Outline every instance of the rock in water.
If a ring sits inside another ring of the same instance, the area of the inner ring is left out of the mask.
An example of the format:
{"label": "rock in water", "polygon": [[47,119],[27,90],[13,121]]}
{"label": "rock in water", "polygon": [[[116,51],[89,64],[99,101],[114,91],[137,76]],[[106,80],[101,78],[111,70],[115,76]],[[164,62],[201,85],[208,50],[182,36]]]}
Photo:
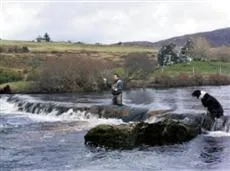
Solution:
{"label": "rock in water", "polygon": [[0,90],[0,94],[11,94],[12,93],[11,89],[9,85],[7,85],[1,89]]}
{"label": "rock in water", "polygon": [[200,133],[200,130],[185,124],[179,121],[177,121],[169,119],[165,119],[152,124],[144,123],[140,123],[134,128],[134,132],[137,136],[137,140],[136,145],[140,145],[144,144],[153,146],[158,145],[172,144],[185,142],[192,139],[193,138]]}
{"label": "rock in water", "polygon": [[190,140],[199,134],[201,131],[182,122],[171,119],[163,119],[155,123],[142,123],[144,122],[134,124],[110,125],[100,125],[90,130],[85,136],[85,143],[91,145],[104,147],[108,148],[123,149],[130,149],[139,146],[144,145],[148,145],[152,146],[159,145],[172,144],[185,142]]}
{"label": "rock in water", "polygon": [[96,114],[101,118],[116,118],[121,119],[125,122],[135,121],[140,122],[138,121],[143,121],[151,117],[164,114],[169,112],[173,110],[169,109],[171,110],[150,110],[146,108],[134,107],[123,105],[124,106],[110,105],[95,105],[97,106],[92,106],[88,111],[91,113]]}
{"label": "rock in water", "polygon": [[132,133],[134,126],[133,124],[122,124],[118,126],[112,125],[99,125],[96,127],[90,130],[85,136],[85,143],[91,145],[111,148],[118,149],[123,148],[121,149],[126,149],[133,148],[135,145],[135,138],[133,133]]}
{"label": "rock in water", "polygon": [[146,119],[147,119],[148,115],[148,109],[144,108],[139,108],[127,106],[123,105],[124,106],[110,105],[99,105],[97,106],[93,106],[89,111],[90,113],[94,113],[99,115],[99,117],[106,118],[116,118],[121,119],[125,122],[134,121],[142,121]]}
{"label": "rock in water", "polygon": [[202,128],[206,130],[211,131],[214,123],[214,120],[206,114],[182,114],[170,113],[166,113],[168,114],[161,115],[157,115],[157,118],[160,119],[164,119],[164,118],[177,120],[189,126],[194,128],[195,129],[200,129]]}

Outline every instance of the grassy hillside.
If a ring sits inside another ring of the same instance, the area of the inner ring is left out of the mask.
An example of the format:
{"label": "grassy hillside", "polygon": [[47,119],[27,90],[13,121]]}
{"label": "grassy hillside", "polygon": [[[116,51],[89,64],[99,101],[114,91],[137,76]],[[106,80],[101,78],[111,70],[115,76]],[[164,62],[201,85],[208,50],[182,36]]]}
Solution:
{"label": "grassy hillside", "polygon": [[[114,45],[97,45],[77,43],[54,42],[46,43],[44,42],[40,43],[25,41],[14,41],[0,40],[0,87],[2,87],[9,83],[15,92],[30,92],[32,85],[36,85],[33,79],[44,64],[50,63],[50,61],[62,61],[68,61],[88,58],[93,60],[95,59],[112,64],[110,69],[120,72],[122,76],[129,80],[129,81],[141,79],[148,82],[155,80],[154,84],[159,83],[163,85],[167,83],[167,86],[179,85],[176,80],[182,78],[188,81],[194,74],[198,73],[202,76],[213,74],[230,75],[230,62],[210,61],[203,62],[201,61],[194,61],[189,64],[179,64],[167,66],[162,70],[161,68],[157,68],[156,63],[156,58],[157,50],[150,47]],[[147,68],[148,66],[148,71],[144,73],[134,67],[134,73],[130,75],[127,72],[127,66],[132,68],[132,66]],[[30,50],[27,52],[18,52],[17,48],[27,47]],[[216,80],[220,79],[218,76],[212,76],[210,80],[214,79]],[[138,83],[141,87],[144,84],[142,80]],[[203,84],[216,84],[210,82],[206,82]],[[75,71],[67,71],[74,75]],[[72,69],[78,71],[74,65]],[[84,65],[90,69],[86,62]],[[190,85],[196,85],[195,81]],[[181,73],[188,74],[181,76]],[[62,63],[58,65],[62,68]],[[96,66],[99,68],[104,68],[101,66]],[[61,72],[65,71],[65,66]],[[221,78],[222,81],[227,77]],[[90,65],[94,65],[92,61]],[[150,61],[153,61],[154,66]],[[51,71],[54,66],[51,66]],[[222,82],[217,83],[222,85]],[[69,64],[67,62],[63,65]],[[96,65],[100,64],[100,63],[94,64]],[[180,78],[177,78],[178,74]],[[228,82],[224,82],[225,85]]]}
{"label": "grassy hillside", "polygon": [[[123,57],[130,53],[137,53],[146,54],[150,57],[158,51],[151,48],[146,48],[131,46],[133,47],[127,47],[111,45],[93,45],[77,43],[59,43],[55,42],[47,43],[40,43],[24,41],[12,41],[0,40],[0,48],[6,49],[0,54],[0,68],[5,69],[17,70],[20,71],[24,69],[28,70],[33,67],[36,67],[50,59],[53,59],[62,57],[66,58],[75,56],[78,57],[89,57],[104,60],[110,62],[115,62],[122,63],[124,59]],[[28,47],[29,51],[28,53],[21,53],[9,52],[9,48],[14,50],[14,47],[24,47],[22,46]]]}
{"label": "grassy hillside", "polygon": [[138,46],[129,46],[113,45],[109,45],[89,44],[77,43],[57,42],[50,42],[48,43],[44,42],[40,43],[28,41],[14,41],[4,40],[0,40],[0,46],[26,46],[29,48],[31,52],[77,52],[81,51],[96,52],[106,52],[110,53],[117,52],[121,53],[140,52],[152,52],[153,48],[144,47]]}
{"label": "grassy hillside", "polygon": [[[76,43],[56,42],[52,42],[48,43],[44,42],[40,43],[27,41],[18,41],[0,40],[0,84],[8,82],[13,82],[12,87],[16,88],[18,86],[21,91],[21,87],[26,87],[22,81],[29,81],[28,76],[30,79],[34,76],[34,72],[38,72],[43,65],[52,61],[63,60],[63,59],[67,61],[82,58],[82,59],[87,58],[100,60],[105,62],[114,66],[121,67],[124,63],[129,54],[135,54],[139,56],[147,56],[150,60],[154,60],[157,50],[150,48],[145,48],[137,46],[108,45],[90,44]],[[30,51],[26,52],[21,51],[24,46]],[[21,81],[18,85],[15,81]],[[15,75],[18,75],[17,79],[16,80]],[[7,80],[5,78],[13,78]],[[1,85],[4,86],[5,84]]]}

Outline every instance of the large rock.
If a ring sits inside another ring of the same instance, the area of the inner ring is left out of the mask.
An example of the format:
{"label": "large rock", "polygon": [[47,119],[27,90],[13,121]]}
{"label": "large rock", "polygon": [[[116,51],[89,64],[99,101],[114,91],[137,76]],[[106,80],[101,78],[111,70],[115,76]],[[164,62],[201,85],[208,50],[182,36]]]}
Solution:
{"label": "large rock", "polygon": [[133,130],[136,125],[134,124],[123,124],[118,126],[112,125],[99,125],[89,131],[85,136],[85,143],[91,145],[104,147],[113,148],[120,148],[127,149],[132,148],[135,146],[136,138],[134,134],[133,135]]}
{"label": "large rock", "polygon": [[11,94],[11,89],[9,85],[7,85],[1,89],[0,90],[0,94]]}
{"label": "large rock", "polygon": [[158,115],[157,114],[157,119],[161,119],[165,118],[170,119],[177,120],[185,124],[190,126],[191,127],[199,129],[204,128],[202,129],[210,131],[212,128],[215,121],[206,114],[182,114],[170,113],[166,113],[168,114]]}
{"label": "large rock", "polygon": [[159,145],[172,144],[185,142],[190,140],[200,134],[204,131],[218,130],[222,130],[229,131],[230,125],[230,118],[226,116],[215,120],[211,119],[207,114],[184,114],[168,113],[164,114],[160,111],[161,115],[156,112],[151,111],[146,114],[149,118],[151,115],[155,115],[155,123],[148,123],[144,122],[128,124],[116,125],[100,125],[90,130],[85,136],[85,142],[90,145],[101,146],[109,148],[115,148],[128,149],[143,145],[148,145],[152,146]]}
{"label": "large rock", "polygon": [[90,145],[99,146],[110,148],[128,149],[136,147],[142,145],[148,145],[152,146],[159,145],[171,144],[180,143],[191,140],[193,138],[198,135],[201,131],[200,127],[194,127],[188,124],[186,124],[178,120],[170,119],[162,119],[154,123],[145,123],[143,122],[134,124],[110,125],[100,125],[90,130],[85,136],[85,143]]}

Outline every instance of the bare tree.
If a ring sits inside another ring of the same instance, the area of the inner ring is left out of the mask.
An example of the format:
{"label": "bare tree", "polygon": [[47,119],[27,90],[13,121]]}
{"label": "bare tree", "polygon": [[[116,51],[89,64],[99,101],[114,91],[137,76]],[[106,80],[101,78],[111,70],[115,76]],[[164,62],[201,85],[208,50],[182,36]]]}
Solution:
{"label": "bare tree", "polygon": [[125,61],[124,65],[126,73],[127,73],[128,77],[130,77],[134,79],[138,79],[142,78],[142,79],[146,78],[147,75],[152,72],[157,64],[155,63],[157,62],[152,59],[147,54],[139,53],[131,53],[126,56],[125,57]]}
{"label": "bare tree", "polygon": [[211,47],[209,43],[205,38],[201,37],[196,37],[198,38],[193,39],[193,49],[191,53],[192,53],[192,55],[193,59],[198,60],[207,60],[209,57],[210,49]]}
{"label": "bare tree", "polygon": [[220,46],[222,47],[211,48],[210,51],[210,56],[212,59],[213,60],[229,61],[230,61],[230,47],[224,46]]}
{"label": "bare tree", "polygon": [[102,71],[104,71],[106,66],[103,61],[90,59],[91,58],[71,56],[73,57],[62,58],[58,58],[50,60],[47,63],[41,67],[41,71],[38,78],[39,86],[40,89],[45,91],[52,92],[64,92],[75,91],[80,89],[86,91],[100,90],[100,89],[103,84],[103,78],[104,76]]}

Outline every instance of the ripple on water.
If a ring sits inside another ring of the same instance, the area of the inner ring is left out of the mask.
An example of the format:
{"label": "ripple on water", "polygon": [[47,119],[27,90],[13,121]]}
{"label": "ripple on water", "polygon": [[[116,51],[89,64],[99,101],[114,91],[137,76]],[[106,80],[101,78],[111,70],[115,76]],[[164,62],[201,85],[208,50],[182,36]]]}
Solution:
{"label": "ripple on water", "polygon": [[[73,118],[67,120],[68,116],[68,111],[63,118],[54,116],[36,115],[29,113],[21,113],[15,110],[14,105],[10,104],[4,104],[9,106],[0,106],[0,149],[1,153],[0,158],[0,168],[4,170],[83,170],[87,171],[92,170],[166,170],[206,170],[210,169],[215,170],[230,170],[230,140],[229,133],[219,132],[209,132],[208,134],[202,135],[186,143],[175,145],[159,147],[142,147],[131,150],[106,150],[102,148],[92,148],[84,145],[84,135],[88,129],[100,123],[119,124],[120,120],[110,120],[94,118],[84,120],[72,120]],[[154,90],[150,89],[129,91],[124,94],[125,102],[130,105],[147,106],[154,109],[174,109],[178,112],[184,111],[198,113],[205,111],[200,102],[190,96],[192,91],[197,87],[191,87],[189,88],[184,88],[161,90]],[[227,114],[229,113],[230,87],[227,86],[223,87],[198,87],[208,92],[220,100]],[[55,103],[55,99],[59,99],[59,102],[72,103],[82,101],[71,95],[70,99],[67,95],[60,94],[53,97],[49,95],[34,95],[32,98],[25,95],[24,99],[45,101],[47,100]],[[86,99],[92,97],[89,95],[83,97],[84,101],[90,101],[108,103],[108,93],[105,97],[97,96],[93,96],[91,101]]]}

